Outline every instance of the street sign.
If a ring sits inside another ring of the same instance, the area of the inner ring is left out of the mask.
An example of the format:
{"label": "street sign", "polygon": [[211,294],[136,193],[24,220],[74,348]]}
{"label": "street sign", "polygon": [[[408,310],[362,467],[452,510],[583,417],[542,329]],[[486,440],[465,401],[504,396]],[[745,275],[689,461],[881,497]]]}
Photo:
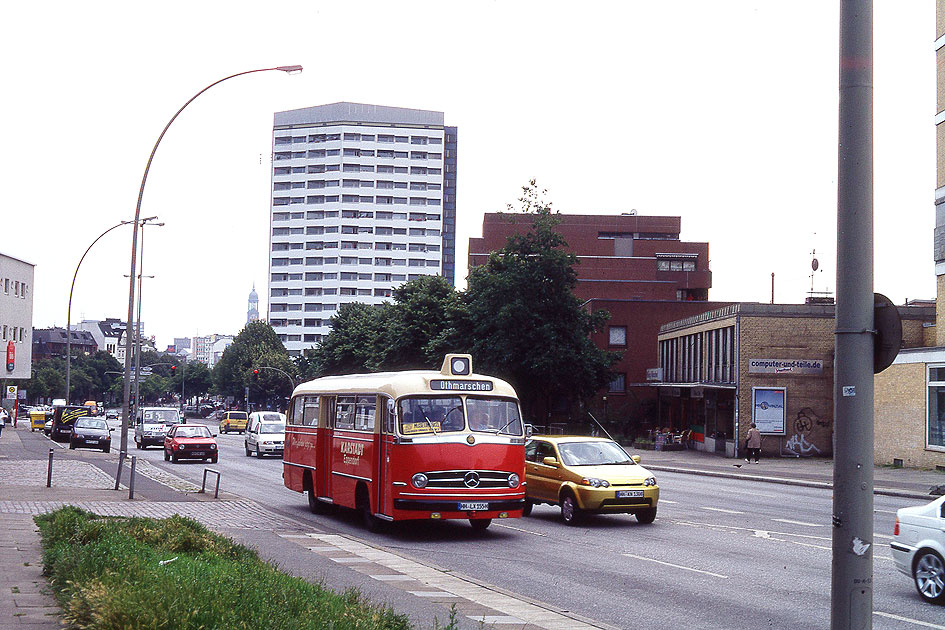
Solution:
{"label": "street sign", "polygon": [[892,364],[899,352],[902,341],[902,325],[898,309],[886,296],[874,292],[874,327],[876,331],[874,342],[874,374],[881,372]]}

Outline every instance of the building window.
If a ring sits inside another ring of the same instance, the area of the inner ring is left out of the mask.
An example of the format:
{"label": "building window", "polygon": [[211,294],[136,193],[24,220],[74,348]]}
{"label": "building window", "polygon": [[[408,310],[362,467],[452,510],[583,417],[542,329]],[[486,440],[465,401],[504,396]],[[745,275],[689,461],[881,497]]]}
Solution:
{"label": "building window", "polygon": [[608,390],[609,393],[622,393],[626,391],[626,376],[623,372],[619,374],[615,374],[614,379],[609,383]]}
{"label": "building window", "polygon": [[608,342],[610,346],[618,346],[625,347],[627,344],[627,338],[626,336],[627,330],[626,326],[610,326],[608,329]]}
{"label": "building window", "polygon": [[926,440],[926,448],[945,451],[945,366],[928,366],[928,422]]}

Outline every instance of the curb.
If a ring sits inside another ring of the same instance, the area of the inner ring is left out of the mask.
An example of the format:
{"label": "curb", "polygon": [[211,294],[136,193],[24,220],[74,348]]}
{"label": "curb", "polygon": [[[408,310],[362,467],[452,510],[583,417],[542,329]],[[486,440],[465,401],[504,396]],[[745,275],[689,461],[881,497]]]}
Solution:
{"label": "curb", "polygon": [[[650,470],[724,478],[796,486],[833,490],[833,482],[793,479],[777,477],[749,475],[717,471],[701,470],[653,464],[646,464],[646,468]],[[895,489],[874,487],[873,494],[877,495],[917,499],[929,501],[934,495]]]}

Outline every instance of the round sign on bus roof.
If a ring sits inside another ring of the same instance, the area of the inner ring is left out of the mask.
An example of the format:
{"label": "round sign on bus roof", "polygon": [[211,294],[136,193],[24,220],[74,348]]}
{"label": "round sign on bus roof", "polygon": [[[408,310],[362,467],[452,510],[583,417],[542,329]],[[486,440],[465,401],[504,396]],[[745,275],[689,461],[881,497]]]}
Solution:
{"label": "round sign on bus roof", "polygon": [[454,375],[469,375],[469,363],[467,359],[461,357],[457,357],[452,360],[451,365],[451,369]]}

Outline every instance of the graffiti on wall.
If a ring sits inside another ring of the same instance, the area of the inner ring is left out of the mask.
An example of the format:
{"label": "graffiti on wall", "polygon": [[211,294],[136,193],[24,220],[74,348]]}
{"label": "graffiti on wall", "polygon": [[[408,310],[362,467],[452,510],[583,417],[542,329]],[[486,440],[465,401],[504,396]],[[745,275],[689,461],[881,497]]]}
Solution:
{"label": "graffiti on wall", "polygon": [[798,413],[793,422],[794,434],[784,442],[781,455],[791,457],[809,457],[822,454],[820,449],[807,438],[815,426],[827,427],[828,423],[820,418],[810,407],[804,407]]}

